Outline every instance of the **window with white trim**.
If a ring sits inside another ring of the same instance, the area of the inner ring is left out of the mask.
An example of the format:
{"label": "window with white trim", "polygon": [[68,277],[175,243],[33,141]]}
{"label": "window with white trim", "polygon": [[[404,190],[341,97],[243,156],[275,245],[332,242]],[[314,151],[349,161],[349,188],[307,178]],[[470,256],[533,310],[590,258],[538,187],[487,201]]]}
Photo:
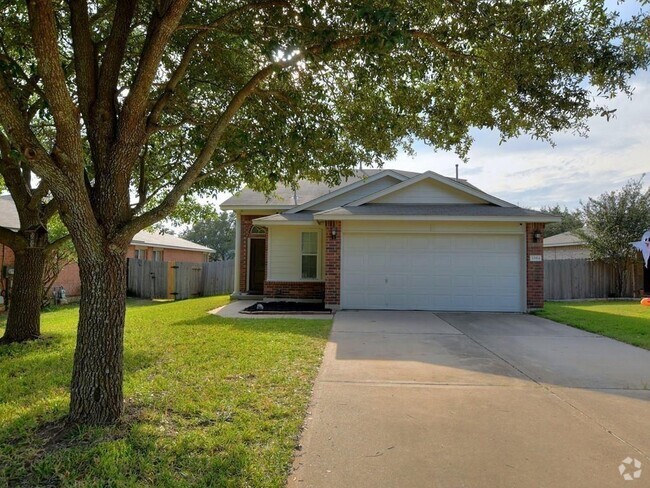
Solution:
{"label": "window with white trim", "polygon": [[301,255],[302,263],[301,261],[302,277],[304,279],[318,279],[318,232],[302,232],[301,237]]}
{"label": "window with white trim", "polygon": [[147,260],[147,253],[146,249],[136,249],[135,252],[135,259]]}
{"label": "window with white trim", "polygon": [[153,253],[153,261],[162,261],[163,259],[163,251],[161,250],[154,250]]}

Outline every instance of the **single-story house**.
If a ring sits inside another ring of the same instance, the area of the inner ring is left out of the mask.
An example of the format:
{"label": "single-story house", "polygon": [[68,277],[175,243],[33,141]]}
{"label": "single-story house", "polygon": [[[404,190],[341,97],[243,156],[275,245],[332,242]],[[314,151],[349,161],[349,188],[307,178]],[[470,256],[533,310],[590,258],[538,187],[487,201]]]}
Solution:
{"label": "single-story house", "polygon": [[569,231],[549,237],[544,239],[544,260],[579,259],[590,259],[590,252],[585,242],[577,235]]}
{"label": "single-story house", "polygon": [[[215,251],[208,247],[200,245],[170,234],[159,234],[141,231],[134,236],[128,249],[127,257],[149,260],[191,262],[195,263],[209,261],[209,255]],[[68,296],[80,296],[80,284],[79,269],[77,263],[70,263],[61,270],[53,286],[58,287],[63,286]],[[18,215],[13,201],[10,195],[0,195],[0,226],[13,230],[18,230],[20,226]],[[5,289],[7,285],[7,271],[13,267],[14,257],[13,251],[7,246],[0,244],[0,264],[2,271],[2,279],[0,283],[0,289]]]}
{"label": "single-story house", "polygon": [[261,296],[267,299],[300,299],[323,300],[326,306],[337,309],[372,309],[522,312],[543,307],[543,230],[546,223],[560,221],[557,217],[516,206],[483,191],[464,180],[446,177],[430,171],[421,173],[385,169],[360,171],[335,188],[302,180],[295,191],[289,187],[280,187],[270,196],[245,188],[222,204],[220,208],[236,212],[236,253],[235,298]]}

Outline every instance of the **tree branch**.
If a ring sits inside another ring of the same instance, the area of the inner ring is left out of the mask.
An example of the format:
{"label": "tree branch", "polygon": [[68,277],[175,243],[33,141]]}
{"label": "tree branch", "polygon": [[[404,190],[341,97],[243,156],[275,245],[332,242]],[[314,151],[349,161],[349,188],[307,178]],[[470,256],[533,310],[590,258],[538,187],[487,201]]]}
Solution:
{"label": "tree branch", "polygon": [[77,92],[81,111],[87,125],[91,125],[91,108],[95,102],[96,92],[96,82],[97,70],[95,52],[95,48],[92,40],[90,22],[86,0],[69,0],[71,20],[71,32],[74,56],[74,62],[76,74],[76,78]]}
{"label": "tree branch", "polygon": [[322,53],[326,50],[346,49],[358,45],[366,35],[358,35],[322,44],[312,46],[286,60],[282,60],[268,65],[256,73],[234,96],[225,110],[212,128],[198,157],[159,205],[135,218],[123,227],[123,234],[130,237],[140,230],[155,223],[163,218],[172,210],[179,200],[191,187],[196,181],[204,167],[208,164],[220,142],[223,135],[231,121],[250,95],[254,93],[258,86],[276,72],[301,62],[309,55],[314,56]]}
{"label": "tree branch", "polygon": [[69,171],[74,171],[83,161],[83,147],[81,139],[79,119],[77,108],[67,88],[65,74],[63,70],[58,47],[58,36],[54,11],[50,0],[29,0],[28,5],[28,11],[33,43],[39,72],[43,82],[45,94],[51,108],[51,112],[57,129],[56,144],[65,154],[66,157],[59,162]]}
{"label": "tree branch", "polygon": [[192,58],[201,42],[207,37],[208,31],[218,28],[229,21],[247,10],[271,8],[276,7],[290,7],[289,2],[282,0],[271,0],[269,1],[263,1],[247,4],[233,10],[221,16],[207,26],[179,26],[178,29],[201,29],[201,32],[195,34],[186,47],[180,62],[170,77],[163,91],[157,100],[149,115],[147,123],[149,130],[155,129],[159,122],[160,117],[165,107],[175,92],[179,84],[184,77],[190,64]]}
{"label": "tree branch", "polygon": [[15,251],[25,248],[27,244],[26,240],[16,232],[4,227],[0,227],[0,243],[7,246]]}

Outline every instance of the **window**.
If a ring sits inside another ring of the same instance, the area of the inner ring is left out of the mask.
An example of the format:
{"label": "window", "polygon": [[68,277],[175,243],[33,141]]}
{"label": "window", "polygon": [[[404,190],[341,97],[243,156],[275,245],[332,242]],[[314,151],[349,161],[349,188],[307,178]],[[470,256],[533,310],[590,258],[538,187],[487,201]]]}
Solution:
{"label": "window", "polygon": [[138,259],[146,260],[147,258],[147,253],[145,249],[136,249],[135,252],[135,258]]}
{"label": "window", "polygon": [[302,244],[301,248],[302,252],[302,279],[316,279],[318,276],[318,232],[302,232]]}
{"label": "window", "polygon": [[163,259],[163,251],[159,250],[154,250],[153,253],[153,260],[156,261],[162,261]]}

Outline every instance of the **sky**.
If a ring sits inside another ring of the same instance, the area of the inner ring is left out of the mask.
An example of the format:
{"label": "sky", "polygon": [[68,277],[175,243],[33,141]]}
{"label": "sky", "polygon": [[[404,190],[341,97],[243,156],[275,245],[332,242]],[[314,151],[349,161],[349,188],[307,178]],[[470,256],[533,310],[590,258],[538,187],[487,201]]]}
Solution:
{"label": "sky", "polygon": [[[632,98],[622,95],[607,103],[609,107],[616,110],[614,118],[595,117],[589,120],[589,133],[587,138],[569,133],[558,133],[553,138],[555,146],[525,136],[499,144],[499,134],[484,130],[473,134],[475,139],[466,164],[453,153],[436,151],[421,142],[415,144],[416,156],[399,153],[395,160],[385,162],[384,167],[419,172],[430,170],[448,176],[455,176],[455,165],[459,163],[459,176],[491,194],[517,205],[534,208],[558,203],[571,209],[579,207],[581,202],[606,192],[621,188],[628,179],[641,177],[644,172],[650,173],[650,73],[641,71],[633,79],[634,94]],[[218,203],[224,201],[230,194],[219,195]],[[650,175],[643,181],[650,182]]]}

